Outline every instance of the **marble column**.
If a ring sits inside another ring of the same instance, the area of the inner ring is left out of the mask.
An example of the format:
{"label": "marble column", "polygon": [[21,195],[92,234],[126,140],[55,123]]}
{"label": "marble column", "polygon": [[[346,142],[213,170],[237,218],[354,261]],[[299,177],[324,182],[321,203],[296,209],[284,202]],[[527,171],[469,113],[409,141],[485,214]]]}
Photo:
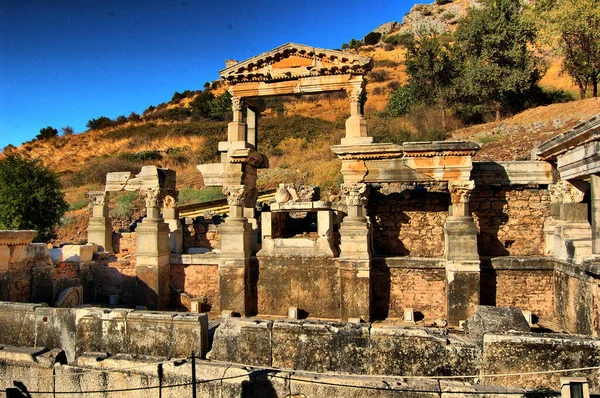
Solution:
{"label": "marble column", "polygon": [[478,229],[469,210],[469,199],[474,186],[474,181],[450,181],[448,185],[451,199],[451,206],[445,226],[445,245],[447,292],[447,313],[449,325],[457,326],[461,320],[465,320],[473,314],[480,299],[480,261],[477,248],[477,237]]}
{"label": "marble column", "polygon": [[88,243],[93,243],[98,245],[101,251],[109,252],[113,252],[112,239],[112,220],[109,216],[109,192],[103,191],[95,191],[88,194],[92,202],[92,216],[89,221],[88,228]]}
{"label": "marble column", "polygon": [[182,253],[183,231],[177,207],[178,199],[178,191],[174,191],[166,195],[163,202],[163,218],[169,227],[170,232],[169,235],[169,240],[171,252],[176,253]]}
{"label": "marble column", "polygon": [[600,175],[596,174],[592,174],[590,177],[591,195],[591,205],[592,237],[592,253],[596,255],[600,255]]}
{"label": "marble column", "polygon": [[243,112],[244,104],[241,98],[237,97],[232,97],[232,101],[233,121],[228,124],[228,142],[232,143],[241,141],[246,142],[246,124],[243,119]]}
{"label": "marble column", "polygon": [[258,150],[257,144],[258,142],[258,112],[255,107],[247,106],[246,108],[247,114],[246,118],[247,130],[247,134],[246,138],[249,144],[256,150]]}
{"label": "marble column", "polygon": [[348,93],[350,104],[350,110],[351,114],[346,123],[346,136],[341,139],[341,144],[344,145],[365,144],[369,144],[373,142],[373,138],[367,135],[367,124],[364,113],[365,92],[361,81],[361,85],[353,87]]}
{"label": "marble column", "polygon": [[169,227],[162,218],[160,212],[164,198],[160,189],[145,189],[141,191],[146,203],[147,215],[141,223],[136,228],[137,237],[136,260],[136,275],[137,281],[136,288],[137,304],[142,305],[154,310],[163,310],[168,308],[170,303],[170,260]]}
{"label": "marble column", "polygon": [[369,185],[361,183],[342,184],[342,192],[346,195],[347,214],[340,226],[340,257],[341,313],[342,319],[355,318],[361,318],[367,321],[370,320],[371,289],[370,282],[372,243],[372,231],[366,213],[366,206],[368,201]]}
{"label": "marble column", "polygon": [[250,314],[253,303],[250,295],[249,272],[250,259],[252,248],[252,228],[244,214],[248,197],[252,189],[246,185],[224,186],[223,192],[226,196],[230,209],[229,216],[220,228],[221,236],[221,247],[219,271],[220,301],[220,311],[229,310],[242,315]]}

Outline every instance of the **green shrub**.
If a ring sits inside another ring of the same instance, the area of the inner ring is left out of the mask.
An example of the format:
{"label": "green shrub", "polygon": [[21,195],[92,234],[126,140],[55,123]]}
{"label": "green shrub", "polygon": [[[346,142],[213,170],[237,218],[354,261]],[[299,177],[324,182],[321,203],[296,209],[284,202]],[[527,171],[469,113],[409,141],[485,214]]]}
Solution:
{"label": "green shrub", "polygon": [[414,41],[414,35],[411,33],[402,33],[400,34],[394,35],[386,37],[385,42],[388,43],[399,46],[407,47],[411,45]]}
{"label": "green shrub", "polygon": [[135,202],[141,202],[139,195],[135,192],[126,192],[117,194],[116,206],[112,209],[110,213],[111,217],[116,218],[123,218],[131,216],[132,213],[139,203]]}
{"label": "green shrub", "polygon": [[380,32],[370,32],[365,36],[363,40],[364,44],[369,45],[373,45],[377,44],[380,40],[382,35]]}
{"label": "green shrub", "polygon": [[50,126],[45,127],[39,130],[39,134],[35,138],[41,140],[48,139],[58,136],[58,130]]}
{"label": "green shrub", "polygon": [[63,194],[60,190],[60,184],[57,175],[46,167],[38,160],[30,160],[14,155],[10,155],[0,161],[0,229],[37,230],[36,242],[46,242],[55,237],[55,226],[59,223],[61,218],[68,207]]}
{"label": "green shrub", "polygon": [[454,0],[435,0],[435,4],[440,5],[442,5],[447,4],[452,2]]}
{"label": "green shrub", "polygon": [[109,118],[104,116],[100,116],[100,117],[96,119],[94,118],[90,119],[87,123],[86,126],[89,130],[96,130],[114,126],[114,122]]}
{"label": "green shrub", "polygon": [[74,202],[69,204],[68,211],[72,211],[81,209],[87,206],[89,202],[87,199],[79,199]]}
{"label": "green shrub", "polygon": [[368,75],[372,82],[383,82],[389,79],[390,75],[390,74],[387,70],[383,69],[380,69],[376,70],[372,70]]}
{"label": "green shrub", "polygon": [[225,198],[220,187],[205,187],[201,189],[195,189],[185,188],[179,191],[179,203],[183,205],[184,204],[197,203],[207,202],[211,201]]}
{"label": "green shrub", "polygon": [[389,116],[394,117],[399,117],[407,114],[411,107],[414,102],[412,92],[409,86],[405,85],[398,88],[391,93],[386,107],[386,111]]}

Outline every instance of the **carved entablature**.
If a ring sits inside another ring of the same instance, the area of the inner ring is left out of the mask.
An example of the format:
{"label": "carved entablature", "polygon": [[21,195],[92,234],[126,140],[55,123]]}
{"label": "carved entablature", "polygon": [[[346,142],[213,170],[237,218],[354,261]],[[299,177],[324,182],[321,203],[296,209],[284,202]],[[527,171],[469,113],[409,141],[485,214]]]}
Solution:
{"label": "carved entablature", "polygon": [[90,191],[89,193],[88,191],[88,196],[92,202],[93,206],[100,206],[104,207],[104,206],[108,205],[109,196],[109,192],[105,191]]}
{"label": "carved entablature", "polygon": [[463,142],[441,141],[436,142],[409,142],[403,143],[402,148],[404,152],[404,157],[415,157],[458,156],[473,156],[480,149],[479,145],[473,142]]}
{"label": "carved entablature", "polygon": [[287,80],[308,77],[348,74],[357,74],[364,75],[374,66],[371,58],[356,55],[336,50],[330,50],[292,43],[288,43],[279,47],[246,60],[229,66],[218,73],[225,80],[233,84],[240,82],[266,82]]}
{"label": "carved entablature", "polygon": [[341,192],[346,198],[346,204],[349,206],[366,206],[368,202],[369,190],[369,185],[361,183],[352,183],[346,184],[346,183],[341,185]]}
{"label": "carved entablature", "polygon": [[331,147],[332,152],[337,155],[340,160],[372,160],[383,159],[400,158],[403,154],[402,148],[400,145],[389,143],[381,143],[383,144],[353,145],[336,145]]}
{"label": "carved entablature", "polygon": [[469,203],[470,197],[472,192],[474,188],[474,181],[452,181],[448,183],[448,189],[450,193],[451,199],[452,204],[465,204]]}
{"label": "carved entablature", "polygon": [[222,191],[224,195],[226,195],[229,206],[234,206],[245,207],[247,202],[251,200],[254,194],[255,194],[256,188],[252,188],[246,185],[236,185],[234,186],[225,186]]}

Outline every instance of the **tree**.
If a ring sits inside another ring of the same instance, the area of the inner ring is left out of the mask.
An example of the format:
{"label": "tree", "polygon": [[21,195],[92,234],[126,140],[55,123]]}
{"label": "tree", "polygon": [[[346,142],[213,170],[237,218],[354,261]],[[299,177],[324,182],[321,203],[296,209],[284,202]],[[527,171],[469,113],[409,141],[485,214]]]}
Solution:
{"label": "tree", "polygon": [[90,119],[86,125],[87,128],[91,130],[96,130],[108,127],[112,127],[114,124],[113,120],[109,118],[104,116],[100,116],[100,117],[96,119],[94,118]]}
{"label": "tree", "polygon": [[370,32],[365,36],[363,40],[366,45],[373,45],[377,44],[380,40],[382,35],[380,32]]}
{"label": "tree", "polygon": [[199,92],[196,98],[190,103],[190,107],[192,110],[192,117],[197,120],[197,119],[206,118],[210,117],[211,109],[211,104],[215,97],[213,93],[207,90]]}
{"label": "tree", "polygon": [[391,93],[387,104],[386,111],[389,116],[394,117],[398,117],[403,116],[408,113],[414,101],[412,95],[412,91],[408,85],[405,85],[398,88]]}
{"label": "tree", "polygon": [[35,138],[41,140],[52,138],[58,136],[58,130],[50,126],[45,127],[39,130],[39,134]]}
{"label": "tree", "polygon": [[63,136],[71,135],[75,134],[75,131],[73,127],[71,126],[65,126],[60,129]]}
{"label": "tree", "polygon": [[584,99],[589,83],[592,87],[594,97],[598,97],[598,82],[600,78],[600,0],[542,0],[535,4],[534,12],[535,20],[538,24],[542,33],[542,43],[551,45],[563,58],[562,70],[569,74],[579,89],[580,98]]}
{"label": "tree", "polygon": [[209,114],[212,119],[219,120],[228,120],[232,119],[232,104],[231,100],[232,96],[227,90],[221,94],[213,99],[210,104],[210,110]]}
{"label": "tree", "polygon": [[33,229],[38,231],[36,242],[46,242],[56,236],[55,227],[68,207],[63,194],[60,190],[60,185],[57,175],[42,165],[39,160],[29,160],[17,155],[9,155],[4,159],[0,161],[0,229]]}
{"label": "tree", "polygon": [[470,10],[469,14],[459,22],[455,35],[454,51],[461,70],[457,87],[463,101],[468,101],[470,106],[480,106],[495,111],[496,120],[499,120],[502,112],[510,103],[510,99],[520,95],[534,87],[543,75],[543,64],[532,52],[532,44],[535,38],[535,27],[524,18],[521,0],[486,0],[484,7]]}
{"label": "tree", "polygon": [[442,116],[442,127],[446,128],[446,113],[454,97],[455,81],[459,75],[455,60],[452,55],[450,45],[441,41],[439,34],[432,31],[421,31],[408,46],[405,64],[412,98],[426,105],[439,105]]}

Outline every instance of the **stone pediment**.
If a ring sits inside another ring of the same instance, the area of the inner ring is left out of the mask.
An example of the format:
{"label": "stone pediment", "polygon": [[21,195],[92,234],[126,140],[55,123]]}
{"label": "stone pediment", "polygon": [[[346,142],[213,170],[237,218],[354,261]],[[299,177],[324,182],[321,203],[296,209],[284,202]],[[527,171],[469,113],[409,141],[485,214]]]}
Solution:
{"label": "stone pediment", "polygon": [[257,81],[264,82],[293,79],[305,77],[331,75],[348,74],[363,75],[374,66],[371,58],[336,50],[330,50],[292,43],[288,43],[269,51],[223,69],[219,73],[222,78],[232,83],[241,82]]}

